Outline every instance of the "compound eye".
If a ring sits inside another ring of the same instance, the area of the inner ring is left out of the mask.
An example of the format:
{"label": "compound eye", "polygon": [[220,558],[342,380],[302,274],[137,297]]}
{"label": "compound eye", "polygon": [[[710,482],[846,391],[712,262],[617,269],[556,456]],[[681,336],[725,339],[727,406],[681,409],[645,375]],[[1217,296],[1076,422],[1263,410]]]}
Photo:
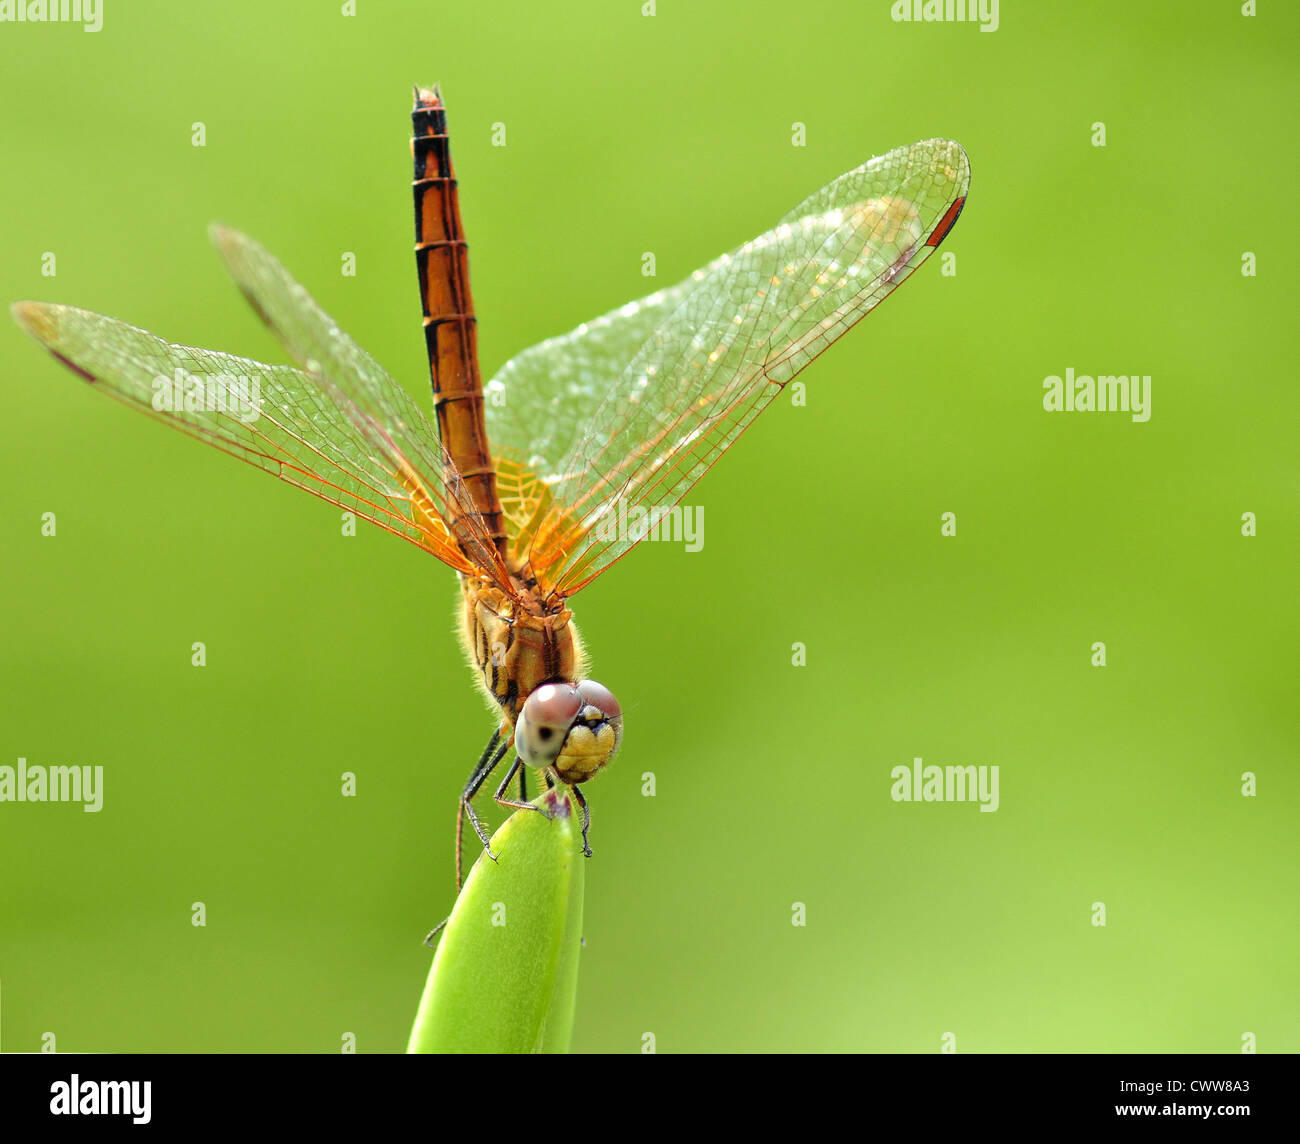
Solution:
{"label": "compound eye", "polygon": [[577,684],[576,689],[583,706],[591,705],[597,708],[606,719],[615,719],[621,716],[621,707],[612,692],[601,684],[592,680],[583,680]]}
{"label": "compound eye", "polygon": [[545,684],[532,692],[526,701],[522,713],[526,714],[533,725],[539,727],[549,726],[567,729],[576,718],[582,707],[582,699],[578,687],[571,684]]}
{"label": "compound eye", "polygon": [[569,684],[545,684],[533,691],[525,702],[516,723],[515,746],[521,760],[527,765],[534,767],[546,767],[559,755],[569,731],[583,707],[583,701],[576,686]]}

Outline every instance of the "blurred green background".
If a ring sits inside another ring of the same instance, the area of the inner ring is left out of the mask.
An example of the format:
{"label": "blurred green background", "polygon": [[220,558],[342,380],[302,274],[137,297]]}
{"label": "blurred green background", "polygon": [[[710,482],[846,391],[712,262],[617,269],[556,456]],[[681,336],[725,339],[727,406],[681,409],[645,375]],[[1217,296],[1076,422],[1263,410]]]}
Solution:
{"label": "blurred green background", "polygon": [[[370,3],[230,3],[108,2],[103,29],[0,24],[5,177],[0,185],[0,298],[63,301],[122,317],[171,339],[283,361],[208,249],[206,224],[221,219],[263,240],[346,328],[421,398],[428,390],[413,261],[408,123],[412,82],[443,84],[469,237],[485,374],[522,348],[647,291],[640,254],[655,251],[660,286],[763,230],[811,191],[877,152],[939,134],[962,141],[975,171],[948,278],[937,260],[805,373],[807,407],[778,402],[688,498],[707,510],[703,552],[647,543],[574,601],[597,671],[627,709],[626,749],[597,783],[575,1048],[639,1052],[648,1031],[660,1050],[936,1050],[950,1032],[959,1051],[1238,1051],[1245,1031],[1267,1052],[1300,1048],[1297,714],[1296,262],[1293,229],[1299,11],[1274,3],[1246,19],[1236,3],[1001,5],[999,28],[892,22],[888,0],[792,4],[640,3]],[[8,322],[0,324],[0,763],[103,765],[105,808],[0,804],[0,984],[3,1049],[128,1050],[335,1050],[350,1031],[360,1052],[402,1050],[428,965],[422,935],[450,909],[455,798],[491,726],[453,636],[454,574],[375,528],[342,539],[337,511],[88,391]],[[1152,419],[1043,412],[1042,381],[1065,371],[1152,375]],[[1000,766],[1001,808],[892,802],[890,769],[911,761]],[[208,667],[189,665],[193,641],[207,643]]]}

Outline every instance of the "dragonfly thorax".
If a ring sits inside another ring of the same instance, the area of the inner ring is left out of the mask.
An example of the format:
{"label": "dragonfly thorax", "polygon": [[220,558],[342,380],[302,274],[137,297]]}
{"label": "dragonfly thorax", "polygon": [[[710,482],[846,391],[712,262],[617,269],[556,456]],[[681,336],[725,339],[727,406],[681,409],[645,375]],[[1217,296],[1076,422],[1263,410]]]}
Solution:
{"label": "dragonfly thorax", "polygon": [[487,579],[462,576],[462,639],[479,684],[493,705],[501,710],[512,728],[527,697],[543,683],[573,681],[582,677],[585,662],[581,641],[569,610],[562,606],[548,613],[534,608],[522,597],[509,595]]}

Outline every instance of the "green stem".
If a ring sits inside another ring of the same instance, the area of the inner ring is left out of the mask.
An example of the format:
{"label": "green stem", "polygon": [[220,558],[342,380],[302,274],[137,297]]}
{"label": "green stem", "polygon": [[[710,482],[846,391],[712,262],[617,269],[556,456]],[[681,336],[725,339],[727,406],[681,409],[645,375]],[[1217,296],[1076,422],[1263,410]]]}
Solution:
{"label": "green stem", "polygon": [[542,812],[518,810],[491,839],[497,862],[483,855],[474,866],[440,938],[409,1041],[407,1052],[567,1052],[573,1026],[582,925],[584,863],[573,803],[567,788],[556,788],[533,801]]}

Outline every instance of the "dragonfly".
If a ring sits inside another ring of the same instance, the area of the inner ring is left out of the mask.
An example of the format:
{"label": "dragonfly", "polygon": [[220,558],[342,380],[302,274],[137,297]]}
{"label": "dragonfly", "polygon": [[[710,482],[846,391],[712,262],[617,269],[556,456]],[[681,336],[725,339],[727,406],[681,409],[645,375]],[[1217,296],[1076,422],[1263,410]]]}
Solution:
{"label": "dragonfly", "polygon": [[459,574],[461,640],[496,725],[462,792],[456,814],[456,882],[462,884],[462,843],[466,818],[491,857],[490,836],[472,801],[512,749],[515,756],[493,796],[502,808],[529,809],[526,774],[569,788],[582,813],[582,850],[589,857],[590,808],[581,788],[611,762],[623,741],[623,709],[609,688],[587,677],[587,657],[568,602],[644,539],[645,530],[607,527],[615,514],[643,509],[652,520],[671,510],[797,374],[907,279],[949,235],[967,199],[971,164],[958,142],[936,138],[891,150],[841,175],[786,214],[773,228],[695,271],[689,277],[521,352],[484,384],[480,373],[468,254],[442,96],[437,87],[417,87],[412,115],[416,260],[432,391],[432,416],[328,315],[269,252],[241,232],[214,224],[210,237],[236,284],[297,365],[271,364],[173,343],[111,317],[64,305],[22,301],[12,307],[17,322],[77,376],[125,403],[392,533],[433,555]]}

